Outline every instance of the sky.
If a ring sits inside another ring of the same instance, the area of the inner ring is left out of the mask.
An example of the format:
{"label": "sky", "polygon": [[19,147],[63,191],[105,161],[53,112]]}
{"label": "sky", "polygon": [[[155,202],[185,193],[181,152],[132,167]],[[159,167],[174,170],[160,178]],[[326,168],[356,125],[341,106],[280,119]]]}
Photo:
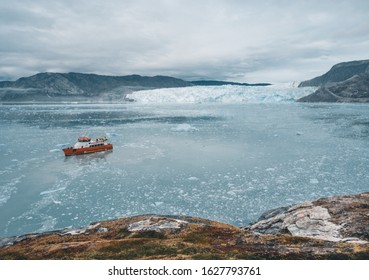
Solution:
{"label": "sky", "polygon": [[325,73],[335,64],[345,61],[369,59],[369,0],[336,1],[320,0],[293,1],[277,0],[273,1],[251,0],[68,0],[61,1],[51,0],[0,0],[0,80],[12,80],[42,72],[77,72],[110,75],[122,75],[137,74],[150,76],[166,75],[189,80],[212,79],[252,83],[261,82],[281,83],[306,80]]}

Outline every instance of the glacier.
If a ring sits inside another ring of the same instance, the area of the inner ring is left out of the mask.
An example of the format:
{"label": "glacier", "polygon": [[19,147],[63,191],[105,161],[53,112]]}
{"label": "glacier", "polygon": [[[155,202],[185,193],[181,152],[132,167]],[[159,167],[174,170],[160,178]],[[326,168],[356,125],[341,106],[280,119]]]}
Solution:
{"label": "glacier", "polygon": [[226,103],[230,104],[251,103],[259,104],[260,103],[286,103],[293,102],[300,98],[308,95],[312,93],[316,90],[316,87],[305,87],[303,88],[293,87],[288,84],[276,84],[278,85],[264,86],[235,86],[231,85],[217,86],[198,86],[182,88],[169,88],[150,90],[137,91],[127,95],[127,98],[135,100],[137,102],[146,104],[161,103],[177,103],[181,104],[192,103]]}

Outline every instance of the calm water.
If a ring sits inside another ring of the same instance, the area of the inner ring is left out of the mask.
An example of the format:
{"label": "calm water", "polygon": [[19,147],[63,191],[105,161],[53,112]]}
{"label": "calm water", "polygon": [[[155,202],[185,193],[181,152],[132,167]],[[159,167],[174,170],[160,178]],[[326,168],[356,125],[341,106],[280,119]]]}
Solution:
{"label": "calm water", "polygon": [[[49,230],[69,226],[82,226],[98,220],[148,213],[198,216],[237,225],[244,225],[254,221],[265,211],[280,206],[322,197],[363,192],[369,190],[369,105],[336,105],[326,104],[310,105],[294,103],[240,104],[211,103],[201,104],[143,104],[133,103],[117,105],[98,104],[86,105],[0,105],[0,236],[16,235],[24,233]],[[73,145],[77,137],[86,133],[92,137],[106,134],[114,146],[113,152],[65,158],[61,147]]]}

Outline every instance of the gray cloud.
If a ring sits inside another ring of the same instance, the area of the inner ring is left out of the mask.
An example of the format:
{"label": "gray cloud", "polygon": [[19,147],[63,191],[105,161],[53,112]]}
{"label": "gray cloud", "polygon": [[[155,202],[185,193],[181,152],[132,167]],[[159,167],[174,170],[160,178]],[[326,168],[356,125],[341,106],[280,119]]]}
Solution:
{"label": "gray cloud", "polygon": [[0,1],[0,77],[13,79],[43,71],[66,72],[73,71],[114,75],[122,75],[136,73],[146,75],[169,75],[189,79],[206,78],[231,80],[247,82],[282,82],[307,79],[327,71],[333,64],[343,61],[368,58],[367,53],[369,45],[369,23],[367,19],[369,4],[368,0],[338,1],[222,1],[199,0],[117,1],[57,1],[35,0],[33,1]]}

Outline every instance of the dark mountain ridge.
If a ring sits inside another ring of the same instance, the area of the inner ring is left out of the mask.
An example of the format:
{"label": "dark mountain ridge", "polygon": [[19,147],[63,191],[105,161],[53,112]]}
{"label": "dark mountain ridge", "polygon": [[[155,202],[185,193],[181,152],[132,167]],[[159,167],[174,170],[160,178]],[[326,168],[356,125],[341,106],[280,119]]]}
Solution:
{"label": "dark mountain ridge", "polygon": [[314,78],[310,80],[304,81],[299,84],[299,87],[314,86],[322,86],[330,83],[339,82],[346,80],[358,74],[365,73],[369,73],[369,60],[359,60],[361,61],[356,61],[344,62],[334,65],[328,72],[320,76]]}
{"label": "dark mountain ridge", "polygon": [[73,72],[67,73],[56,73],[44,72],[28,77],[24,77],[14,81],[0,81],[0,101],[7,102],[20,102],[31,101],[40,102],[77,101],[87,102],[104,101],[127,101],[126,95],[135,91],[162,88],[185,87],[198,85],[209,86],[233,85],[248,86],[266,86],[271,84],[267,83],[252,84],[220,81],[213,80],[197,81],[191,82],[176,78],[167,76],[152,76],[154,77],[136,75],[118,76],[112,76],[92,74],[77,73]]}
{"label": "dark mountain ridge", "polygon": [[28,77],[21,78],[15,81],[6,81],[0,82],[0,100],[5,101],[9,101],[40,100],[54,98],[72,98],[76,99],[93,98],[100,98],[105,100],[124,99],[127,94],[135,90],[175,87],[182,87],[193,86],[190,82],[175,78],[166,76],[158,76],[150,77],[137,75],[119,76],[109,76],[92,74],[72,73],[41,73]]}
{"label": "dark mountain ridge", "polygon": [[328,72],[323,75],[304,82],[300,83],[299,87],[310,86],[319,86],[320,88],[313,93],[298,100],[300,102],[344,102],[369,103],[369,60],[362,60],[358,61],[345,62],[334,65]]}

